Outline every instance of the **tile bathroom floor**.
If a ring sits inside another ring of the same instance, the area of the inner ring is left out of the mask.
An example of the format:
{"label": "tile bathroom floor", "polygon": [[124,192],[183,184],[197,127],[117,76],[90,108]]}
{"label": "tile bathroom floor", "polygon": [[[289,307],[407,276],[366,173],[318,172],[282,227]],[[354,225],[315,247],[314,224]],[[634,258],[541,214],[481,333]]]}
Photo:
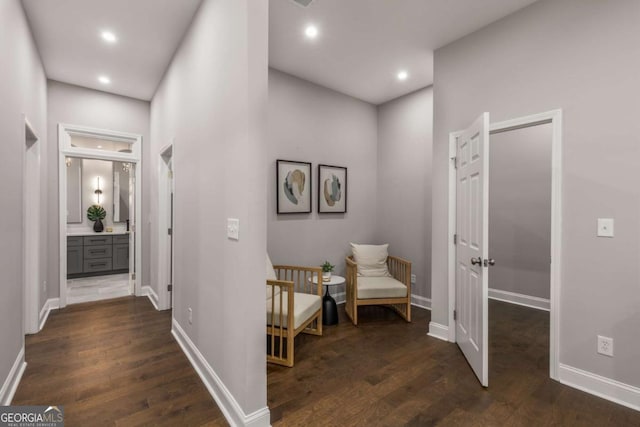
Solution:
{"label": "tile bathroom floor", "polygon": [[72,304],[117,298],[131,295],[129,284],[128,273],[72,279],[67,279],[67,303]]}

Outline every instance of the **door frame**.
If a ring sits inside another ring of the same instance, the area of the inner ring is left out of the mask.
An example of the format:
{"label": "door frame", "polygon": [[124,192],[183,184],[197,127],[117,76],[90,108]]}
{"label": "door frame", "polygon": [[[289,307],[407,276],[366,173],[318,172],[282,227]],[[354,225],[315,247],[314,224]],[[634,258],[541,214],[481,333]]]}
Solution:
{"label": "door frame", "polygon": [[[136,164],[135,171],[135,202],[134,211],[135,223],[131,230],[134,236],[135,276],[130,272],[129,276],[134,282],[134,295],[143,296],[142,246],[143,234],[142,217],[141,213],[142,199],[141,194],[142,168],[141,149],[142,135],[69,124],[58,123],[58,142],[59,160],[58,164],[59,176],[58,192],[59,196],[59,278],[59,304],[60,308],[67,306],[67,226],[66,219],[67,196],[66,192],[67,182],[65,157],[70,157],[99,160],[127,162]],[[130,143],[132,148],[131,153],[110,152],[101,150],[77,147],[72,147],[70,142],[73,135]]]}
{"label": "door frame", "polygon": [[[490,135],[494,134],[548,123],[552,124],[552,166],[551,207],[551,242],[550,293],[550,348],[549,367],[550,379],[559,380],[560,326],[560,312],[562,249],[562,109],[558,109],[490,124]],[[456,249],[454,241],[454,236],[456,232],[456,171],[455,167],[456,141],[463,131],[458,131],[449,133],[449,213],[448,228],[449,232],[448,257],[448,337],[450,342],[456,342],[456,324],[454,317],[456,288],[455,277]]]}
{"label": "door frame", "polygon": [[41,258],[41,202],[42,186],[40,169],[41,155],[41,146],[39,137],[27,117],[23,113],[23,149],[22,153],[23,159],[23,225],[22,229],[23,235],[23,301],[24,305],[23,324],[23,333],[28,334],[34,334],[40,331],[39,306],[40,283],[42,283]]}
{"label": "door frame", "polygon": [[[175,287],[173,277],[168,277],[169,274],[166,262],[168,258],[173,265],[173,256],[169,254],[170,249],[167,237],[167,231],[170,225],[169,220],[170,215],[169,208],[170,196],[169,185],[175,188],[174,144],[170,142],[160,150],[158,161],[158,204],[157,208],[158,216],[158,256],[157,260],[158,294],[159,298],[158,305],[158,310],[164,310],[171,309],[175,293],[171,296],[167,286],[170,282]],[[170,180],[168,174],[172,171],[172,176]],[[171,161],[171,167],[168,166]]]}

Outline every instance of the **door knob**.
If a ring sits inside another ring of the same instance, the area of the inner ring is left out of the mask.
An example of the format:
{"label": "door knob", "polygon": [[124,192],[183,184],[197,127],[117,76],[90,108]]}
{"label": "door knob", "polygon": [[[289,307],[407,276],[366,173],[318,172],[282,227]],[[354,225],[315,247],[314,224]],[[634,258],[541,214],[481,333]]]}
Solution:
{"label": "door knob", "polygon": [[486,267],[495,265],[495,260],[490,258],[488,259],[484,259],[484,266]]}
{"label": "door knob", "polygon": [[471,264],[474,265],[482,265],[482,259],[481,257],[475,258],[472,257],[471,260]]}

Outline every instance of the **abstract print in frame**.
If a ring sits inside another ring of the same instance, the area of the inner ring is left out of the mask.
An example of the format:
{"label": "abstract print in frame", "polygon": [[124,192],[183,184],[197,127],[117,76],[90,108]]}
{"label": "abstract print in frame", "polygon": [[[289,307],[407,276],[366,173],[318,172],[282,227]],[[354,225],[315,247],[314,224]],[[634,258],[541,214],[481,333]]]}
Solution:
{"label": "abstract print in frame", "polygon": [[277,160],[277,214],[302,213],[311,213],[312,209],[311,195],[312,187],[312,179],[311,175],[312,169],[311,163],[285,160]]}
{"label": "abstract print in frame", "polygon": [[347,168],[336,166],[319,164],[318,167],[318,213],[347,213]]}

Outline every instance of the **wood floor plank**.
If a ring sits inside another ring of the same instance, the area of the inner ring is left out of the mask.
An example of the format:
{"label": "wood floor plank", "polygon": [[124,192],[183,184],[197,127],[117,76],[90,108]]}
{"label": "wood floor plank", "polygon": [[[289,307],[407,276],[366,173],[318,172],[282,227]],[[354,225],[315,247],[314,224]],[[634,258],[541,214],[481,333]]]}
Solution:
{"label": "wood floor plank", "polygon": [[408,324],[388,309],[373,306],[359,308],[359,325],[355,328],[346,317],[343,306],[339,306],[340,324],[324,327],[322,337],[300,335],[296,340],[296,360],[293,368],[268,365],[268,401],[273,426],[500,426],[640,426],[640,413],[549,380],[549,316],[547,312],[494,301],[489,302],[490,339],[489,388],[483,389],[456,345],[426,336],[431,312],[415,308],[412,313],[413,323]]}
{"label": "wood floor plank", "polygon": [[26,337],[26,357],[28,365],[12,403],[16,405],[36,404],[41,405],[55,404],[64,406],[66,426],[120,425],[223,426],[228,425],[223,415],[182,352],[170,333],[171,312],[157,312],[146,298],[127,297],[106,301],[74,305],[52,312],[44,329],[38,334]]}

